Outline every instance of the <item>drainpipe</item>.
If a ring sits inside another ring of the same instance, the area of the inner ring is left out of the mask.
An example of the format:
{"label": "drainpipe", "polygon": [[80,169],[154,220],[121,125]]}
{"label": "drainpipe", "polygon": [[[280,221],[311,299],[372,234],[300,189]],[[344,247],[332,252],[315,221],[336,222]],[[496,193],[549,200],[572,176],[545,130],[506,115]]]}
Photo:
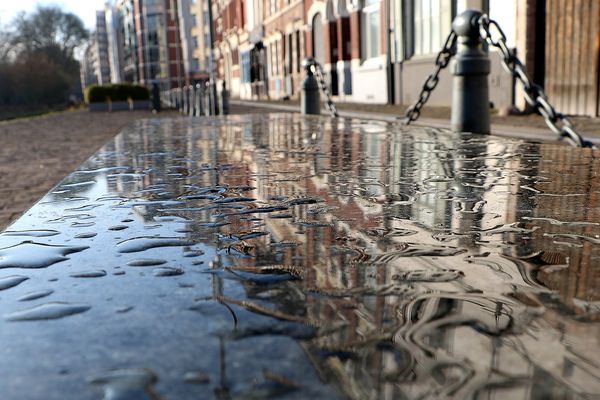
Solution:
{"label": "drainpipe", "polygon": [[391,47],[392,42],[391,39],[392,30],[391,27],[391,0],[383,0],[386,19],[385,25],[386,39],[386,62],[388,85],[388,104],[394,104],[395,84],[393,66],[392,68]]}

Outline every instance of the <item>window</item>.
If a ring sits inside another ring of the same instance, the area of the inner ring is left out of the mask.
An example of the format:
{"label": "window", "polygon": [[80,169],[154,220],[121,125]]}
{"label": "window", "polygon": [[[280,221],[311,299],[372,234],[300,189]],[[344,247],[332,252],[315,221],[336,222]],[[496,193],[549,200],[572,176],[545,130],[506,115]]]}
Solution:
{"label": "window", "polygon": [[296,31],[296,71],[298,74],[301,70],[301,59],[300,38],[300,31]]}
{"label": "window", "polygon": [[251,82],[251,69],[250,56],[250,52],[243,52],[241,55],[241,80],[243,83],[247,83]]}
{"label": "window", "polygon": [[451,0],[414,0],[414,55],[425,55],[434,53],[440,50],[451,28],[452,13]]}
{"label": "window", "polygon": [[380,55],[381,47],[380,5],[380,0],[365,0],[365,4],[362,10],[361,37],[361,55],[363,60],[365,60],[376,57]]}
{"label": "window", "polygon": [[286,53],[285,66],[285,75],[289,75],[293,73],[293,54],[292,35],[291,33],[285,36],[286,38],[284,46],[286,50],[285,53]]}

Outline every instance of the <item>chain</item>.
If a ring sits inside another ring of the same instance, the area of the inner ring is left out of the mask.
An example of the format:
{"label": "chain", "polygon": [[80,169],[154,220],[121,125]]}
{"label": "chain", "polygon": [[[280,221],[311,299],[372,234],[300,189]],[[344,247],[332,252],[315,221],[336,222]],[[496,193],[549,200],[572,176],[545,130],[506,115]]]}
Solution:
{"label": "chain", "polygon": [[329,112],[332,117],[338,117],[337,109],[331,98],[328,86],[326,82],[324,77],[324,73],[321,65],[317,61],[313,59],[312,61],[312,65],[314,68],[314,73],[318,82],[320,88],[326,98],[326,108]]}
{"label": "chain", "polygon": [[428,76],[423,85],[420,93],[416,102],[407,109],[403,122],[406,126],[420,117],[421,109],[428,100],[432,92],[438,84],[440,71],[447,67],[453,55],[453,50],[457,37],[455,32],[451,31],[446,40],[442,49],[438,54],[435,61],[436,68],[433,73]]}
{"label": "chain", "polygon": [[[526,68],[519,59],[508,47],[506,43],[506,36],[496,21],[490,20],[488,16],[484,14],[479,19],[480,32],[482,39],[486,41],[489,45],[498,49],[502,56],[502,64],[506,71],[519,80],[523,87],[525,100],[529,105],[537,110],[543,117],[546,123],[551,130],[574,146],[583,147],[596,147],[590,142],[585,140],[574,130],[574,126],[567,116],[556,111],[553,106],[549,103],[548,98],[541,86],[531,81],[528,75]],[[494,35],[491,31],[495,31]]]}
{"label": "chain", "polygon": [[[526,68],[522,63],[508,47],[506,41],[506,36],[496,21],[490,20],[488,16],[484,14],[478,20],[481,38],[490,45],[498,49],[502,56],[502,64],[506,71],[518,80],[523,86],[525,99],[529,105],[537,110],[543,117],[549,128],[563,139],[575,146],[582,147],[596,147],[593,143],[586,140],[574,130],[574,126],[567,116],[556,111],[553,106],[549,103],[548,98],[541,86],[531,81],[528,75]],[[451,30],[442,49],[438,54],[435,61],[436,69],[426,79],[416,102],[408,108],[402,123],[407,125],[419,118],[422,108],[439,82],[439,74],[448,64],[453,55],[453,50],[457,37],[455,32]]]}

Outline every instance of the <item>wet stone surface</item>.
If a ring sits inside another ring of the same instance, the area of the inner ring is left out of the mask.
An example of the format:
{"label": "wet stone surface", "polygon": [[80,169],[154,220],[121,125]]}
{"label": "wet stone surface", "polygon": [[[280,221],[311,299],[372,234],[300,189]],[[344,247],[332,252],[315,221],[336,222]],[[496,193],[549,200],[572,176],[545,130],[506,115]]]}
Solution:
{"label": "wet stone surface", "polygon": [[552,144],[537,144],[503,138],[461,135],[414,127],[408,129],[384,123],[275,114],[209,119],[147,120],[127,129],[61,183],[0,236],[0,398],[5,399],[114,399],[387,398],[586,399],[600,394],[600,254],[599,153]]}

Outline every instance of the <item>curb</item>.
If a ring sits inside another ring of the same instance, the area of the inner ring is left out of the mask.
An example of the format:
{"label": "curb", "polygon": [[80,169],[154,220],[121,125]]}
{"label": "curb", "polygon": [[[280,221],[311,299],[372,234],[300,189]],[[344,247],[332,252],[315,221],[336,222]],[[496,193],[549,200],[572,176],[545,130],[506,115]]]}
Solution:
{"label": "curb", "polygon": [[[527,127],[506,125],[492,124],[492,134],[500,136],[554,143],[560,143],[557,137],[549,130],[544,129]],[[258,101],[230,100],[230,105],[269,109],[280,111],[300,113],[299,106],[281,104],[265,103]],[[338,110],[339,117],[376,120],[390,122],[400,122],[401,118],[390,114],[374,113],[370,113],[342,110]],[[450,120],[431,118],[420,118],[419,121],[413,122],[415,126],[439,128],[442,129],[450,129]],[[584,136],[585,139],[595,143],[600,143],[600,138],[595,136]],[[328,111],[324,108],[321,108],[321,115],[328,115]]]}

